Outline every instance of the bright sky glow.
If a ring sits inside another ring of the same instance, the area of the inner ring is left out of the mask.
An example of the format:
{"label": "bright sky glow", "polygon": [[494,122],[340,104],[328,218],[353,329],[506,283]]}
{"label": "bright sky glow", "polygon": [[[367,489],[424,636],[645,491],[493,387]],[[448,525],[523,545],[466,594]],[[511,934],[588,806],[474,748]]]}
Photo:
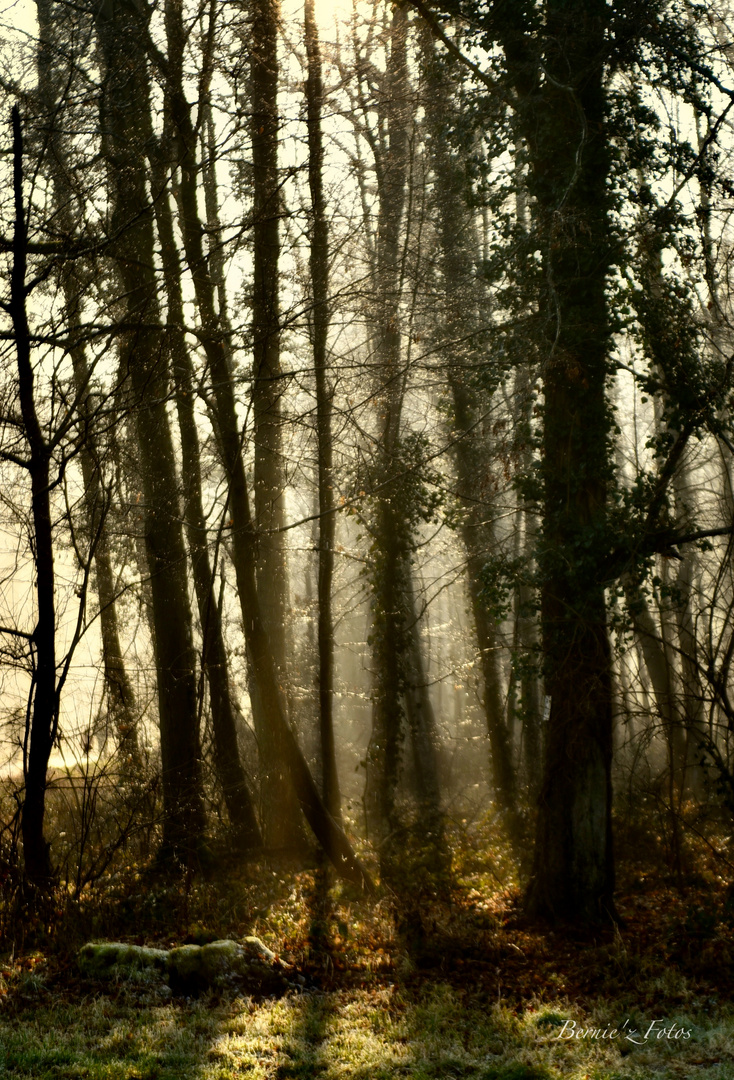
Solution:
{"label": "bright sky glow", "polygon": [[335,22],[347,19],[351,13],[353,5],[351,0],[315,0],[315,10],[316,18],[322,31],[325,32],[331,31]]}
{"label": "bright sky glow", "polygon": [[35,4],[32,0],[14,0],[14,2],[4,4],[0,10],[0,26],[3,31],[13,30],[21,34],[36,35],[37,26]]}

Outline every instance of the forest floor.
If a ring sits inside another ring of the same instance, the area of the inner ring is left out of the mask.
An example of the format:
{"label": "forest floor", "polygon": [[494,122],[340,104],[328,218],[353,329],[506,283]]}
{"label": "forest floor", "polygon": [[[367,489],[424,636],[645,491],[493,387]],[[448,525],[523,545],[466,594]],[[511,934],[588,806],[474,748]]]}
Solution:
{"label": "forest floor", "polygon": [[[228,1080],[235,1077],[263,1080],[409,1077],[418,1080],[628,1080],[651,1077],[734,1078],[734,903],[720,863],[701,857],[694,872],[670,876],[645,857],[622,859],[617,903],[619,922],[592,933],[531,926],[523,917],[506,855],[482,858],[479,841],[458,860],[458,885],[440,902],[412,889],[409,911],[392,893],[368,900],[337,884],[324,891],[319,873],[260,865],[229,872],[216,880],[184,879],[132,887],[135,869],[118,879],[118,896],[89,895],[88,904],[54,912],[55,926],[26,925],[11,950],[0,954],[0,1076],[28,1080]],[[209,991],[196,998],[175,997],[159,977],[144,973],[100,981],[81,976],[75,954],[84,938],[116,938],[163,946],[255,933],[303,976],[306,986],[279,997],[247,997]]]}

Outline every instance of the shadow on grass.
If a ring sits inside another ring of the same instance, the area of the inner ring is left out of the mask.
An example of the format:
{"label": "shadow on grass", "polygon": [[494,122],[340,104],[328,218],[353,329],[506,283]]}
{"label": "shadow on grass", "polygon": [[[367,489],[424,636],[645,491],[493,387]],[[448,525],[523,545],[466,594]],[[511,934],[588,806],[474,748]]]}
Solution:
{"label": "shadow on grass", "polygon": [[499,1004],[483,1005],[445,984],[424,984],[412,993],[398,984],[305,993],[260,1001],[204,996],[198,1001],[151,1002],[121,986],[71,1001],[60,995],[55,1001],[38,994],[35,1003],[12,1014],[0,1009],[0,1076],[11,1080],[229,1080],[246,1076],[250,1080],[367,1080],[540,1080],[587,1075],[597,1080],[696,1075],[703,1080],[721,1080],[730,1073],[734,1019],[729,1014],[694,1031],[691,1042],[679,1046],[652,1044],[635,1049],[624,1061],[612,1047],[574,1040],[570,1043],[558,1041],[558,1030],[571,1015],[580,1023],[615,1019],[605,1012],[587,1014],[567,1003],[518,1013]]}
{"label": "shadow on grass", "polygon": [[[702,1080],[720,1080],[731,1075],[734,1015],[729,1008],[714,1009],[705,1019],[685,1014],[686,1005],[655,1005],[656,1012],[692,1029],[691,1041],[675,1045],[665,1042],[630,1048],[623,1058],[619,1046],[558,1038],[566,1021],[607,1025],[631,1015],[630,1001],[599,1000],[584,1007],[566,999],[542,1003],[531,994],[507,1002],[481,988],[482,962],[493,974],[502,960],[487,953],[485,939],[475,936],[466,943],[477,963],[453,986],[436,969],[436,978],[400,976],[400,954],[395,950],[396,974],[390,968],[349,983],[334,968],[344,956],[344,909],[332,899],[327,874],[317,873],[304,900],[308,919],[306,970],[314,974],[304,992],[260,1000],[209,993],[196,1000],[172,999],[162,983],[142,976],[99,985],[68,975],[56,982],[29,959],[10,984],[0,964],[0,1077],[10,1080],[159,1080],[365,1080],[537,1080],[588,1075],[595,1080],[625,1080],[643,1076],[663,1079],[694,1074]],[[401,935],[407,973],[410,969],[412,939],[407,923],[417,912],[405,907],[406,934]],[[416,941],[421,950],[432,929],[424,926]],[[632,1017],[639,1027],[646,1016],[643,1010]]]}
{"label": "shadow on grass", "polygon": [[375,995],[355,994],[346,1000],[339,994],[307,995],[292,1004],[292,1026],[280,1045],[275,1072],[264,1074],[280,1080],[310,1080],[313,1076],[331,1080],[348,1077],[352,1080],[392,1080],[398,1076],[412,1080],[549,1080],[553,1074],[543,1066],[515,1061],[491,1062],[487,1060],[486,1048],[480,1046],[462,1047],[455,1038],[457,1031],[448,1022],[431,1031],[430,1020],[426,1031],[420,1031],[420,1011],[406,1018],[395,1014],[388,996],[384,993]]}
{"label": "shadow on grass", "polygon": [[[264,1073],[275,1080],[310,1080],[314,1077],[357,1080],[393,1080],[396,1076],[427,1080],[550,1080],[551,1073],[546,1068],[516,1061],[490,1062],[491,1051],[504,1055],[507,1048],[497,1026],[490,1019],[491,1039],[476,1038],[476,1025],[464,1013],[460,1000],[446,987],[430,988],[416,1000],[409,1000],[401,986],[389,982],[369,989],[305,993],[299,997],[287,999],[273,1010],[273,1032],[279,1039],[274,1071]],[[315,876],[313,889],[306,900],[310,917],[309,967],[328,975],[337,946],[333,939],[334,914],[329,887],[329,870],[323,866]],[[508,1020],[506,1034],[512,1043],[513,1020]]]}

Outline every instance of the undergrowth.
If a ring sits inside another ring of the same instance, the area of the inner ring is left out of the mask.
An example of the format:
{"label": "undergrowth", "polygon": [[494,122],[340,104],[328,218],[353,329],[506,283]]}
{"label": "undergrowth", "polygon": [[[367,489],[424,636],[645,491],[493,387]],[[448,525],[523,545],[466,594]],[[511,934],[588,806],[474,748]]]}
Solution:
{"label": "undergrowth", "polygon": [[[217,874],[167,873],[132,865],[72,899],[60,889],[33,908],[6,897],[4,950],[0,960],[0,1075],[27,1080],[165,1080],[251,1078],[418,1078],[428,1080],[544,1080],[553,1077],[596,1080],[636,1080],[696,1075],[708,1080],[734,1077],[734,977],[734,909],[726,876],[706,843],[688,853],[697,865],[689,886],[681,888],[650,859],[621,863],[618,923],[589,932],[532,925],[522,915],[517,869],[509,849],[490,842],[491,822],[452,823],[453,887],[431,896],[422,870],[418,889],[406,869],[405,886],[368,898],[335,880],[325,868],[298,869],[274,861],[220,868]],[[143,974],[97,982],[81,976],[74,956],[87,938],[112,938],[163,946],[256,934],[304,976],[305,989],[279,998],[245,998],[209,991],[196,1001],[174,996],[161,977]]]}

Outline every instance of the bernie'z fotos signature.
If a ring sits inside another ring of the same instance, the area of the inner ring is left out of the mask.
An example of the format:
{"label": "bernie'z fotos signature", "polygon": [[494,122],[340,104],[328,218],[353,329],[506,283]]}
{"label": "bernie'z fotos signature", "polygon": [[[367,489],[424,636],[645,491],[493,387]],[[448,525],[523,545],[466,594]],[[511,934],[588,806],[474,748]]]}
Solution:
{"label": "bernie'z fotos signature", "polygon": [[556,1038],[566,1040],[576,1039],[597,1040],[612,1040],[623,1039],[636,1045],[643,1045],[649,1041],[662,1039],[686,1041],[691,1037],[692,1029],[686,1029],[674,1023],[667,1027],[664,1020],[656,1019],[652,1020],[645,1030],[630,1027],[630,1019],[626,1019],[620,1028],[609,1028],[581,1027],[573,1020],[566,1020],[562,1027],[557,1033]]}

